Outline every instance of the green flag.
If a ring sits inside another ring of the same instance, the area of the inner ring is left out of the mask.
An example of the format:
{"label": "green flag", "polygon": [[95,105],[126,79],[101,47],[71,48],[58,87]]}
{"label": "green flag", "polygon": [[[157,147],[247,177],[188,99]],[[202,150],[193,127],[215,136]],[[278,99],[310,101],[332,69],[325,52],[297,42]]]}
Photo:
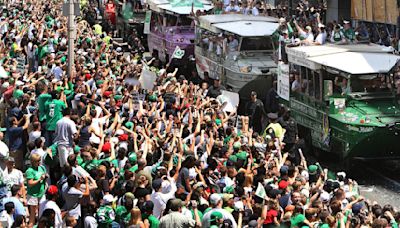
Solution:
{"label": "green flag", "polygon": [[122,10],[122,13],[124,20],[128,21],[129,20],[133,18],[134,14],[132,4],[128,2],[128,3],[125,4]]}

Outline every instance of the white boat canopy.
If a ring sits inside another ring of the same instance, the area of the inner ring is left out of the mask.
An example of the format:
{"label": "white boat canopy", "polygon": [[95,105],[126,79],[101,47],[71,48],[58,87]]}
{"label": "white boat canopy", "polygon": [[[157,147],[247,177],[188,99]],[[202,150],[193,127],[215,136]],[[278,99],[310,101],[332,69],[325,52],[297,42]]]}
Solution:
{"label": "white boat canopy", "polygon": [[323,66],[338,70],[346,73],[356,75],[365,74],[386,73],[394,67],[400,59],[400,57],[389,53],[388,47],[377,45],[357,44],[359,45],[333,45],[311,46],[289,47],[286,48],[289,62],[306,67],[313,70],[318,70]]}
{"label": "white boat canopy", "polygon": [[[262,36],[271,35],[275,31],[278,26],[276,18],[270,17],[256,16],[236,14],[224,14],[220,15],[205,15],[199,17],[200,27],[215,33],[219,33],[225,31],[242,36]],[[271,32],[272,28],[274,30]]]}
{"label": "white boat canopy", "polygon": [[[152,10],[156,12],[164,12],[172,14],[187,15],[191,14],[192,10],[192,6],[175,6],[171,4],[169,0],[152,0],[148,1],[151,10]],[[199,0],[198,2],[204,5],[202,6],[204,7],[194,7],[193,10],[195,13],[197,10],[204,11],[208,11],[212,9],[213,7],[211,1],[207,0]]]}
{"label": "white boat canopy", "polygon": [[400,56],[386,53],[372,53],[350,52],[343,52],[341,53],[331,54],[327,55],[317,56],[308,58],[309,61],[312,61],[323,66],[326,66],[344,72],[354,75],[361,75],[370,74],[385,73],[389,72],[397,63],[400,59]]}
{"label": "white boat canopy", "polygon": [[226,31],[230,33],[238,35],[242,37],[254,37],[269,36],[273,34],[275,32],[279,25],[278,23],[267,22],[261,21],[236,21],[234,22],[230,22],[214,24],[215,27],[223,31]]}
{"label": "white boat canopy", "polygon": [[[181,15],[189,15],[192,11],[192,7],[190,6],[173,6],[170,4],[161,4],[163,5],[158,5],[157,7],[166,11]],[[198,7],[194,7],[193,10],[195,13],[197,10],[204,11],[208,11],[212,9],[214,7],[211,5],[203,5],[203,7],[199,8]]]}

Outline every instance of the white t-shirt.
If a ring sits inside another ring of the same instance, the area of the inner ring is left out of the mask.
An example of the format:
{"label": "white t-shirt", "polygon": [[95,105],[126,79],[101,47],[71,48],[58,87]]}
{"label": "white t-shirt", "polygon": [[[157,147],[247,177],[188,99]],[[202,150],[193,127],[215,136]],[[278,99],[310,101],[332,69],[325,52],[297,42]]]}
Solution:
{"label": "white t-shirt", "polygon": [[253,7],[252,11],[252,15],[254,16],[258,16],[259,15],[259,11],[257,7]]}
{"label": "white t-shirt", "polygon": [[322,32],[324,33],[319,33],[315,39],[315,42],[320,44],[321,45],[325,44],[326,42],[326,36],[327,38],[326,32]]}
{"label": "white t-shirt", "polygon": [[1,227],[10,228],[14,222],[13,216],[7,213],[6,210],[3,210],[0,214],[0,224],[3,226]]}
{"label": "white t-shirt", "polygon": [[55,220],[54,227],[57,228],[62,228],[63,226],[63,222],[60,208],[59,207],[54,201],[50,200],[46,200],[42,202],[41,202],[39,206],[39,217],[41,217],[43,213],[46,209],[50,209],[54,210],[55,214]]}
{"label": "white t-shirt", "polygon": [[92,216],[86,216],[84,222],[84,228],[97,228],[98,226],[97,220]]}
{"label": "white t-shirt", "polygon": [[5,177],[6,183],[10,185],[10,186],[15,185],[22,185],[24,182],[23,173],[19,170],[15,168],[13,168],[11,172],[7,172]]}

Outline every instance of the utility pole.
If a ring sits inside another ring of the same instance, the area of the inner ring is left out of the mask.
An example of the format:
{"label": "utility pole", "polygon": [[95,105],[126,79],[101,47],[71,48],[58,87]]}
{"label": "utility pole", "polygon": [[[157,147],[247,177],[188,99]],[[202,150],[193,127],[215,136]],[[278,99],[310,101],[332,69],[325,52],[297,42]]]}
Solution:
{"label": "utility pole", "polygon": [[68,14],[68,75],[70,78],[74,68],[74,44],[76,37],[75,23],[74,0],[69,0],[68,9],[69,13]]}

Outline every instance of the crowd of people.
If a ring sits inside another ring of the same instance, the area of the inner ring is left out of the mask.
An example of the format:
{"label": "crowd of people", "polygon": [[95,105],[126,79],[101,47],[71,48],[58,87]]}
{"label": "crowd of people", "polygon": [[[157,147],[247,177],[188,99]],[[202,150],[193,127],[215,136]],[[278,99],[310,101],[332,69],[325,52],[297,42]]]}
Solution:
{"label": "crowd of people", "polygon": [[[86,21],[77,19],[76,59],[71,72],[67,72],[67,22],[61,11],[62,1],[12,1],[2,8],[0,27],[0,96],[0,196],[1,204],[0,221],[2,227],[131,227],[162,227],[341,227],[398,227],[400,215],[392,206],[371,203],[358,194],[357,185],[342,172],[332,176],[318,164],[308,164],[299,146],[296,126],[288,110],[268,114],[269,124],[265,130],[254,120],[264,109],[255,92],[251,93],[252,101],[247,105],[248,115],[239,117],[235,112],[227,113],[217,98],[223,88],[218,79],[201,79],[177,74],[178,70],[161,64],[157,56],[147,62],[142,56],[138,46],[132,46],[131,52],[125,54],[113,39],[112,34],[103,32],[101,25],[90,26]],[[143,68],[156,68],[158,77],[152,89],[146,90],[130,79],[139,77]]]}

